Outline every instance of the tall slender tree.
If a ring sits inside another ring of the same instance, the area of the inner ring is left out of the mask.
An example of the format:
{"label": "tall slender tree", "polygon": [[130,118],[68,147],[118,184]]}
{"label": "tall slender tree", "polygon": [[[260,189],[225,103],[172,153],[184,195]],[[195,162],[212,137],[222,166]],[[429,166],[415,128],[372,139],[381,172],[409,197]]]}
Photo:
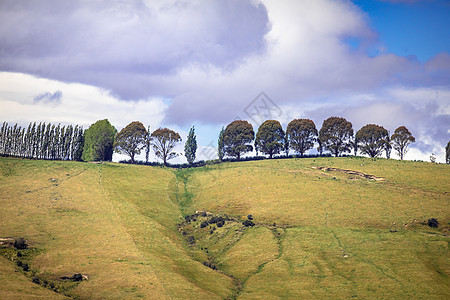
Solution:
{"label": "tall slender tree", "polygon": [[222,128],[219,134],[218,143],[218,156],[221,161],[224,159],[225,154],[224,139],[225,130],[222,126]]}
{"label": "tall slender tree", "polygon": [[193,125],[189,132],[185,146],[184,150],[188,163],[192,165],[195,160],[196,156],[197,144],[195,132],[195,128]]}

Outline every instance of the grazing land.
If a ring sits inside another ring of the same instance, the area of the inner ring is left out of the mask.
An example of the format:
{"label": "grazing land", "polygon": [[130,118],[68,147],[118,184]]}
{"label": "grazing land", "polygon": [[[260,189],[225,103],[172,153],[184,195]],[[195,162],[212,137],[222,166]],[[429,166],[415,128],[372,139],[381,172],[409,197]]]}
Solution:
{"label": "grazing land", "polygon": [[[449,223],[450,219],[450,166],[431,163],[349,157],[345,158],[308,158],[237,162],[180,170],[166,168],[109,163],[97,164],[0,158],[0,239],[24,237],[29,249],[19,251],[7,246],[0,247],[0,278],[2,283],[0,298],[65,298],[243,299],[354,298],[379,298],[450,299]],[[431,228],[426,222],[432,218],[438,219],[439,227]],[[83,274],[83,280],[77,282],[70,280],[76,274]],[[17,263],[29,264],[27,271]]]}

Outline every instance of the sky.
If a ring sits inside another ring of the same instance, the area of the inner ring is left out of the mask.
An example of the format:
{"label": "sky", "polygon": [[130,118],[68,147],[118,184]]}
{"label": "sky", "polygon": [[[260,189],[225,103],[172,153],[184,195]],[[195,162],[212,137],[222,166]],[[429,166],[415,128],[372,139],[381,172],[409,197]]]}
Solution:
{"label": "sky", "polygon": [[[398,126],[406,126],[416,138],[405,159],[429,161],[432,153],[440,163],[445,161],[445,147],[450,137],[450,2],[441,0],[154,0],[114,1],[0,0],[0,122],[18,123],[25,127],[30,121],[80,125],[87,129],[95,121],[106,118],[119,130],[135,120],[153,129],[168,127],[180,133],[184,141],[176,148],[181,154],[189,129],[194,125],[199,145],[197,159],[212,159],[217,157],[215,150],[220,129],[236,119],[248,120],[256,130],[265,119],[278,119],[285,128],[292,119],[303,118],[313,119],[318,130],[329,116],[344,117],[353,124],[355,132],[365,125],[371,123],[383,126],[392,133]],[[185,162],[185,157],[181,156],[172,162]],[[125,158],[115,154],[114,160]]]}

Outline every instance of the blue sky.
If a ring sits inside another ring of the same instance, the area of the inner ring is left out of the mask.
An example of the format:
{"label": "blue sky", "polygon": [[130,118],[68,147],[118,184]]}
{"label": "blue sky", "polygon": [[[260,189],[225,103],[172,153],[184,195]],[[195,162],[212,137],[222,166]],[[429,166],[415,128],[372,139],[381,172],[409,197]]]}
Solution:
{"label": "blue sky", "polygon": [[[397,0],[371,1],[353,0],[161,0],[110,1],[2,0],[0,6],[0,120],[25,125],[32,121],[82,125],[86,128],[97,120],[107,118],[119,130],[133,121],[139,121],[152,128],[169,127],[186,136],[191,126],[195,125],[200,153],[205,153],[216,145],[219,130],[237,118],[250,120],[256,131],[262,118],[278,119],[284,127],[294,118],[310,118],[320,128],[324,119],[332,116],[342,116],[352,122],[355,131],[369,123],[381,125],[392,132],[399,126],[407,126],[416,138],[406,158],[428,160],[432,153],[442,162],[444,158],[444,148],[450,138],[450,92],[449,1],[433,0]],[[263,91],[278,110],[264,110],[258,96]],[[200,154],[199,159],[213,158]]]}
{"label": "blue sky", "polygon": [[363,0],[354,0],[353,2],[369,15],[369,23],[379,35],[379,39],[385,46],[387,52],[394,53],[401,56],[413,55],[421,62],[425,62],[437,54],[443,51],[450,52],[450,1],[385,1]]}

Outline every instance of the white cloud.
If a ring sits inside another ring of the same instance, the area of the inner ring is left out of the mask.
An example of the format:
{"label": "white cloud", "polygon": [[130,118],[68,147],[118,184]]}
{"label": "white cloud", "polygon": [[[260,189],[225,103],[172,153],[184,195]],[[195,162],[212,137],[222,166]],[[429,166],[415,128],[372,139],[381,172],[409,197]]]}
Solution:
{"label": "white cloud", "polygon": [[[73,83],[65,83],[53,80],[38,78],[25,74],[0,72],[0,120],[21,123],[25,125],[33,121],[42,121],[56,123],[68,123],[82,125],[86,128],[91,124],[100,119],[108,119],[119,130],[131,122],[137,120],[154,128],[160,126],[167,106],[162,99],[145,99],[137,101],[122,101],[112,96],[106,91],[93,86]],[[47,92],[51,94],[60,91],[62,96],[57,104],[51,106],[46,102],[34,101],[36,96]]]}

